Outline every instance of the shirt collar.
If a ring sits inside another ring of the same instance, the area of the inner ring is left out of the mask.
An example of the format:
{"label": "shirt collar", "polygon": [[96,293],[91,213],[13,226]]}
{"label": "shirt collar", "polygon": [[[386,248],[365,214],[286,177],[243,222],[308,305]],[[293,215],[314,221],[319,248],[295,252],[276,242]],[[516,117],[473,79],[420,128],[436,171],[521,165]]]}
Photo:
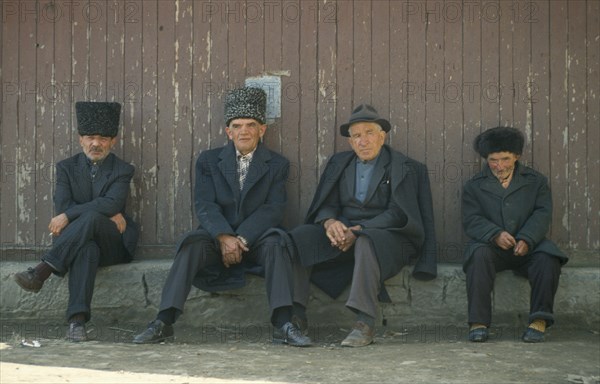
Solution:
{"label": "shirt collar", "polygon": [[245,155],[242,155],[236,148],[236,158],[238,161],[242,159],[242,158],[245,160],[251,161],[256,150],[255,148],[252,152],[251,152]]}

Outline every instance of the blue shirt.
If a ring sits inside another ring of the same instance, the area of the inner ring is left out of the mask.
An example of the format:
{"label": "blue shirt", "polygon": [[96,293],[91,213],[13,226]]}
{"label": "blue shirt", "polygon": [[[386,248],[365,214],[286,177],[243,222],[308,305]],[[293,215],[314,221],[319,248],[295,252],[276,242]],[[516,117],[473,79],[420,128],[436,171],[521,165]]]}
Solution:
{"label": "blue shirt", "polygon": [[355,191],[354,196],[358,201],[363,202],[366,198],[369,187],[370,181],[372,177],[375,166],[379,157],[379,154],[377,157],[371,160],[367,161],[363,161],[356,157]]}

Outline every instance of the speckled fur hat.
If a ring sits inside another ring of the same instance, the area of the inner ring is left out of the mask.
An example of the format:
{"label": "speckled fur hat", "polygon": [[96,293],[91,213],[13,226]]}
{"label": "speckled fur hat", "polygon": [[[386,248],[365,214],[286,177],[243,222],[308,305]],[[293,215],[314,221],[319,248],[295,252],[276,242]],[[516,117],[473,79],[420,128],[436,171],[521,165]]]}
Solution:
{"label": "speckled fur hat", "polygon": [[482,158],[487,158],[489,154],[499,152],[509,152],[518,155],[522,154],[524,143],[524,136],[518,129],[510,127],[496,127],[487,130],[479,134],[474,141],[474,150],[479,153]]}
{"label": "speckled fur hat", "polygon": [[78,132],[80,136],[89,135],[98,135],[106,137],[117,137],[120,117],[121,105],[116,102],[76,102],[75,106],[76,110],[78,128]]}
{"label": "speckled fur hat", "polygon": [[225,115],[226,125],[228,126],[231,120],[238,118],[250,118],[255,119],[262,124],[264,124],[266,120],[266,94],[264,90],[260,88],[250,87],[242,87],[244,88],[233,89],[227,93],[225,101]]}

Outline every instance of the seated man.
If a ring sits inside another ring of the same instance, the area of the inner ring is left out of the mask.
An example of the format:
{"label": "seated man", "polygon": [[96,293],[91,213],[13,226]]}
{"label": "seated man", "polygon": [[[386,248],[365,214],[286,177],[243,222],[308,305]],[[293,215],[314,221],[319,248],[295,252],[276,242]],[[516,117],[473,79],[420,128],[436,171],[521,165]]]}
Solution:
{"label": "seated man", "polygon": [[[266,93],[260,88],[240,88],[229,92],[226,97],[225,108],[226,132],[230,142],[223,147],[202,152],[196,161],[195,206],[200,228],[184,235],[177,248],[175,258],[164,286],[158,314],[145,331],[135,336],[133,342],[138,344],[162,342],[173,338],[173,325],[182,312],[192,284],[204,289],[214,291],[239,287],[243,282],[244,265],[250,263],[264,267],[267,295],[271,313],[271,321],[274,326],[273,342],[307,347],[312,342],[292,323],[293,307],[306,305],[294,296],[294,267],[291,259],[285,249],[278,244],[278,236],[272,228],[278,226],[282,222],[286,201],[285,185],[289,166],[288,160],[265,147],[260,141],[265,132]],[[224,278],[238,275],[239,279]]]}
{"label": "seated man", "polygon": [[136,247],[138,234],[136,225],[125,213],[126,201],[135,167],[118,158],[110,150],[116,145],[121,104],[105,102],[76,102],[79,141],[83,152],[57,163],[56,186],[54,200],[56,215],[49,223],[49,230],[54,239],[51,250],[44,255],[41,262],[34,268],[18,273],[14,277],[18,285],[26,291],[39,292],[45,281],[53,273],[62,277],[69,271],[69,299],[67,313],[68,324],[67,339],[75,342],[87,340],[85,324],[91,317],[91,304],[97,267],[130,262]]}
{"label": "seated man", "polygon": [[[380,117],[372,106],[363,104],[354,109],[349,122],[340,126],[341,135],[347,137],[352,150],[332,155],[322,175],[304,224],[296,228],[289,233],[296,246],[298,256],[304,266],[312,268],[312,281],[333,297],[337,297],[347,285],[351,286],[346,306],[356,314],[356,320],[353,330],[342,342],[342,346],[357,347],[368,345],[373,341],[378,297],[389,300],[383,285],[384,281],[394,276],[413,259],[417,259],[413,273],[416,277],[428,279],[436,277],[436,244],[433,217],[432,200],[427,170],[425,166],[384,144],[391,123]],[[309,284],[297,284],[305,288]]]}
{"label": "seated man", "polygon": [[545,329],[553,324],[553,303],[559,280],[561,265],[567,262],[567,258],[554,243],[545,238],[552,216],[551,194],[546,177],[518,161],[522,153],[524,141],[522,133],[515,128],[497,127],[486,131],[477,136],[473,147],[486,161],[482,171],[471,178],[464,186],[462,201],[463,228],[471,240],[466,249],[463,268],[467,276],[469,340],[475,342],[485,342],[488,338],[488,328],[491,323],[491,296],[496,272],[509,269],[529,279],[531,290],[529,324],[521,339],[526,342],[540,342],[544,340]]}

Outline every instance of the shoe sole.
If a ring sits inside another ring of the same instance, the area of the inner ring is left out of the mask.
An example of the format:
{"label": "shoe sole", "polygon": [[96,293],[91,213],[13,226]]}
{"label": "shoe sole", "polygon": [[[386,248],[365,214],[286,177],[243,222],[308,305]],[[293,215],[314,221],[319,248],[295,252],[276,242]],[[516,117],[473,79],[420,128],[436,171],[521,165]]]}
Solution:
{"label": "shoe sole", "polygon": [[298,344],[290,343],[286,340],[282,339],[272,339],[272,344],[277,345],[287,345],[297,347],[309,347],[313,345],[312,343],[308,344]]}
{"label": "shoe sole", "polygon": [[159,339],[157,339],[149,341],[139,341],[133,340],[133,343],[136,344],[142,345],[143,344],[157,344],[165,342],[165,343],[174,342],[174,336],[170,336]]}

